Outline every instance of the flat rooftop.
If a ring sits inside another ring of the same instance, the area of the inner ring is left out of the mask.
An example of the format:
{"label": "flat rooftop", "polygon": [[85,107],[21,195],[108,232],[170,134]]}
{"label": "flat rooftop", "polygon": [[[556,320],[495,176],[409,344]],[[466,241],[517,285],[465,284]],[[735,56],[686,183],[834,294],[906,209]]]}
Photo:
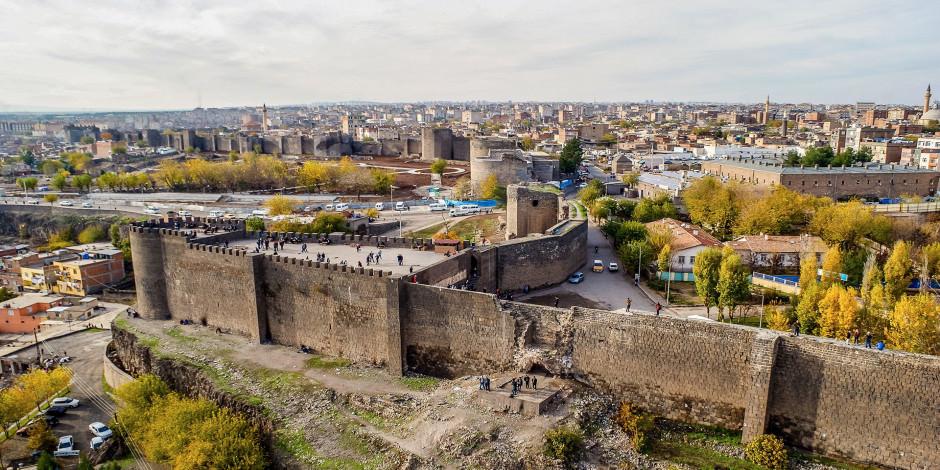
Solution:
{"label": "flat rooftop", "polygon": [[[304,260],[316,261],[318,252],[324,254],[331,264],[339,264],[344,260],[350,267],[358,267],[360,262],[363,268],[372,268],[391,272],[396,275],[407,275],[412,271],[416,272],[430,265],[446,259],[446,255],[429,251],[421,251],[408,248],[399,248],[389,247],[380,249],[374,246],[362,245],[361,250],[357,251],[354,245],[345,245],[337,243],[324,245],[313,242],[307,242],[307,253],[301,253],[301,244],[285,243],[283,250],[278,249],[277,254],[283,256]],[[256,248],[256,239],[242,239],[228,243],[230,248],[244,249],[250,253]],[[374,263],[367,265],[366,260],[370,252],[374,254],[381,252],[381,259],[378,264]],[[261,251],[266,254],[274,254],[273,243],[270,249]],[[403,258],[403,264],[399,267],[397,259],[399,253]]]}
{"label": "flat rooftop", "polygon": [[773,160],[749,159],[742,160],[734,159],[719,159],[706,162],[709,163],[777,173],[788,174],[833,174],[837,173],[864,174],[880,173],[885,174],[891,173],[896,174],[937,174],[938,171],[894,164],[868,164],[863,166],[831,167],[806,167],[794,166],[790,167],[784,166],[778,161]]}

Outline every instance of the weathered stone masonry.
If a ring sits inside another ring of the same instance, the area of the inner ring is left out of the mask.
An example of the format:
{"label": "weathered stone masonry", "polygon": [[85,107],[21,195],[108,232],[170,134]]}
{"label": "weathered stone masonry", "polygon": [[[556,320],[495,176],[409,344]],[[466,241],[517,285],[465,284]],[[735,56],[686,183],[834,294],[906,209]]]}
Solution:
{"label": "weathered stone masonry", "polygon": [[[386,366],[394,374],[408,369],[445,377],[501,371],[546,370],[553,373],[567,372],[592,385],[637,403],[661,416],[743,430],[745,439],[769,430],[795,445],[864,462],[909,469],[940,468],[940,358],[888,351],[867,350],[815,337],[794,337],[742,326],[578,308],[562,309],[496,300],[494,295],[412,283],[387,273],[338,267],[189,243],[176,231],[151,227],[134,227],[131,234],[140,313],[148,318],[183,318],[287,345],[305,344],[323,353]],[[510,253],[526,248],[520,239],[504,252],[500,246],[467,253],[429,268],[425,281],[444,284],[458,278],[475,263],[483,284],[499,285],[498,278],[510,276],[513,282],[545,276],[531,257],[514,268]],[[559,241],[537,236],[529,241],[539,247]]]}

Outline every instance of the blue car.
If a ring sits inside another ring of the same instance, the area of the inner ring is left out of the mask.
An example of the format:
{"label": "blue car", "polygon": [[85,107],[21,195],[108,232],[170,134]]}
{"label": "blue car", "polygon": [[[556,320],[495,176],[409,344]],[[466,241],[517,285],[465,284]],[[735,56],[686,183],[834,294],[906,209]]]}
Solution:
{"label": "blue car", "polygon": [[569,277],[568,280],[569,283],[576,284],[583,282],[584,278],[584,273],[582,272],[576,272]]}

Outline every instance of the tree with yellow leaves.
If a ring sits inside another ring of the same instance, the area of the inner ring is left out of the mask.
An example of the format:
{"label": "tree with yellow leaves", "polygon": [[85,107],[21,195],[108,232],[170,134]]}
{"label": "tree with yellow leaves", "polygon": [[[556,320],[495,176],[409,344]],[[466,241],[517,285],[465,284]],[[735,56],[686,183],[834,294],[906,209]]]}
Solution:
{"label": "tree with yellow leaves", "polygon": [[309,161],[304,163],[298,172],[298,184],[306,187],[308,191],[319,191],[321,186],[330,181],[331,166],[321,162]]}
{"label": "tree with yellow leaves", "polygon": [[820,277],[820,283],[823,288],[827,288],[834,282],[839,281],[839,273],[841,273],[842,265],[842,254],[838,244],[829,248],[823,259],[822,270],[822,274]]}
{"label": "tree with yellow leaves", "polygon": [[934,296],[926,293],[922,293],[912,296],[903,296],[898,300],[889,316],[890,325],[887,336],[890,347],[918,353],[940,355],[940,309]]}
{"label": "tree with yellow leaves", "polygon": [[49,371],[38,369],[17,377],[12,385],[0,393],[0,419],[5,428],[10,424],[19,420],[42,402],[50,398],[56,393],[67,387],[71,379],[71,374],[68,369],[60,367]]}
{"label": "tree with yellow leaves", "polygon": [[902,296],[910,284],[913,274],[913,264],[911,258],[911,254],[910,245],[906,242],[902,240],[896,242],[889,257],[884,266],[884,275],[886,299],[891,306]]}
{"label": "tree with yellow leaves", "polygon": [[297,199],[277,194],[264,202],[264,207],[268,208],[268,214],[273,216],[278,215],[289,215],[293,213],[295,207],[299,206],[301,202]]}
{"label": "tree with yellow leaves", "polygon": [[857,298],[857,292],[853,287],[846,288],[839,284],[832,284],[824,293],[818,304],[820,334],[827,337],[838,338],[845,338],[851,330],[857,326],[860,308]]}
{"label": "tree with yellow leaves", "polygon": [[818,326],[818,304],[821,294],[820,286],[817,280],[817,266],[815,257],[809,256],[801,260],[799,284],[800,290],[799,301],[796,309],[797,319],[803,332],[810,334],[815,333]]}

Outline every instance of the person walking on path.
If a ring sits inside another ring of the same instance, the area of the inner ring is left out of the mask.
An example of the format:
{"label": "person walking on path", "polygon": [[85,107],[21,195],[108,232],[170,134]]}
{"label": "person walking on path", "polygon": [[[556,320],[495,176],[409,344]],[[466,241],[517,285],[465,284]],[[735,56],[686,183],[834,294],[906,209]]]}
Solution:
{"label": "person walking on path", "polygon": [[403,265],[403,255],[399,254],[397,256],[398,265],[401,266]]}
{"label": "person walking on path", "polygon": [[792,329],[794,336],[796,336],[798,337],[800,333],[800,326],[798,322],[794,322],[793,325]]}
{"label": "person walking on path", "polygon": [[865,347],[870,349],[871,347],[872,349],[872,341],[873,337],[872,332],[868,331],[865,336]]}
{"label": "person walking on path", "polygon": [[630,312],[632,303],[632,299],[629,297],[627,297],[626,300],[626,311],[629,312]]}
{"label": "person walking on path", "polygon": [[658,301],[655,306],[655,310],[656,316],[658,316],[660,315],[660,311],[662,307],[660,303]]}
{"label": "person walking on path", "polygon": [[524,379],[525,387],[525,388],[529,388],[529,382],[530,380],[529,376],[524,376],[523,381]]}
{"label": "person walking on path", "polygon": [[532,379],[532,388],[535,389],[537,388],[537,377],[533,376]]}
{"label": "person walking on path", "polygon": [[859,344],[859,341],[860,333],[858,328],[855,328],[853,334],[854,340],[854,344]]}
{"label": "person walking on path", "polygon": [[560,300],[559,297],[555,296],[554,299],[554,307],[558,308]]}

